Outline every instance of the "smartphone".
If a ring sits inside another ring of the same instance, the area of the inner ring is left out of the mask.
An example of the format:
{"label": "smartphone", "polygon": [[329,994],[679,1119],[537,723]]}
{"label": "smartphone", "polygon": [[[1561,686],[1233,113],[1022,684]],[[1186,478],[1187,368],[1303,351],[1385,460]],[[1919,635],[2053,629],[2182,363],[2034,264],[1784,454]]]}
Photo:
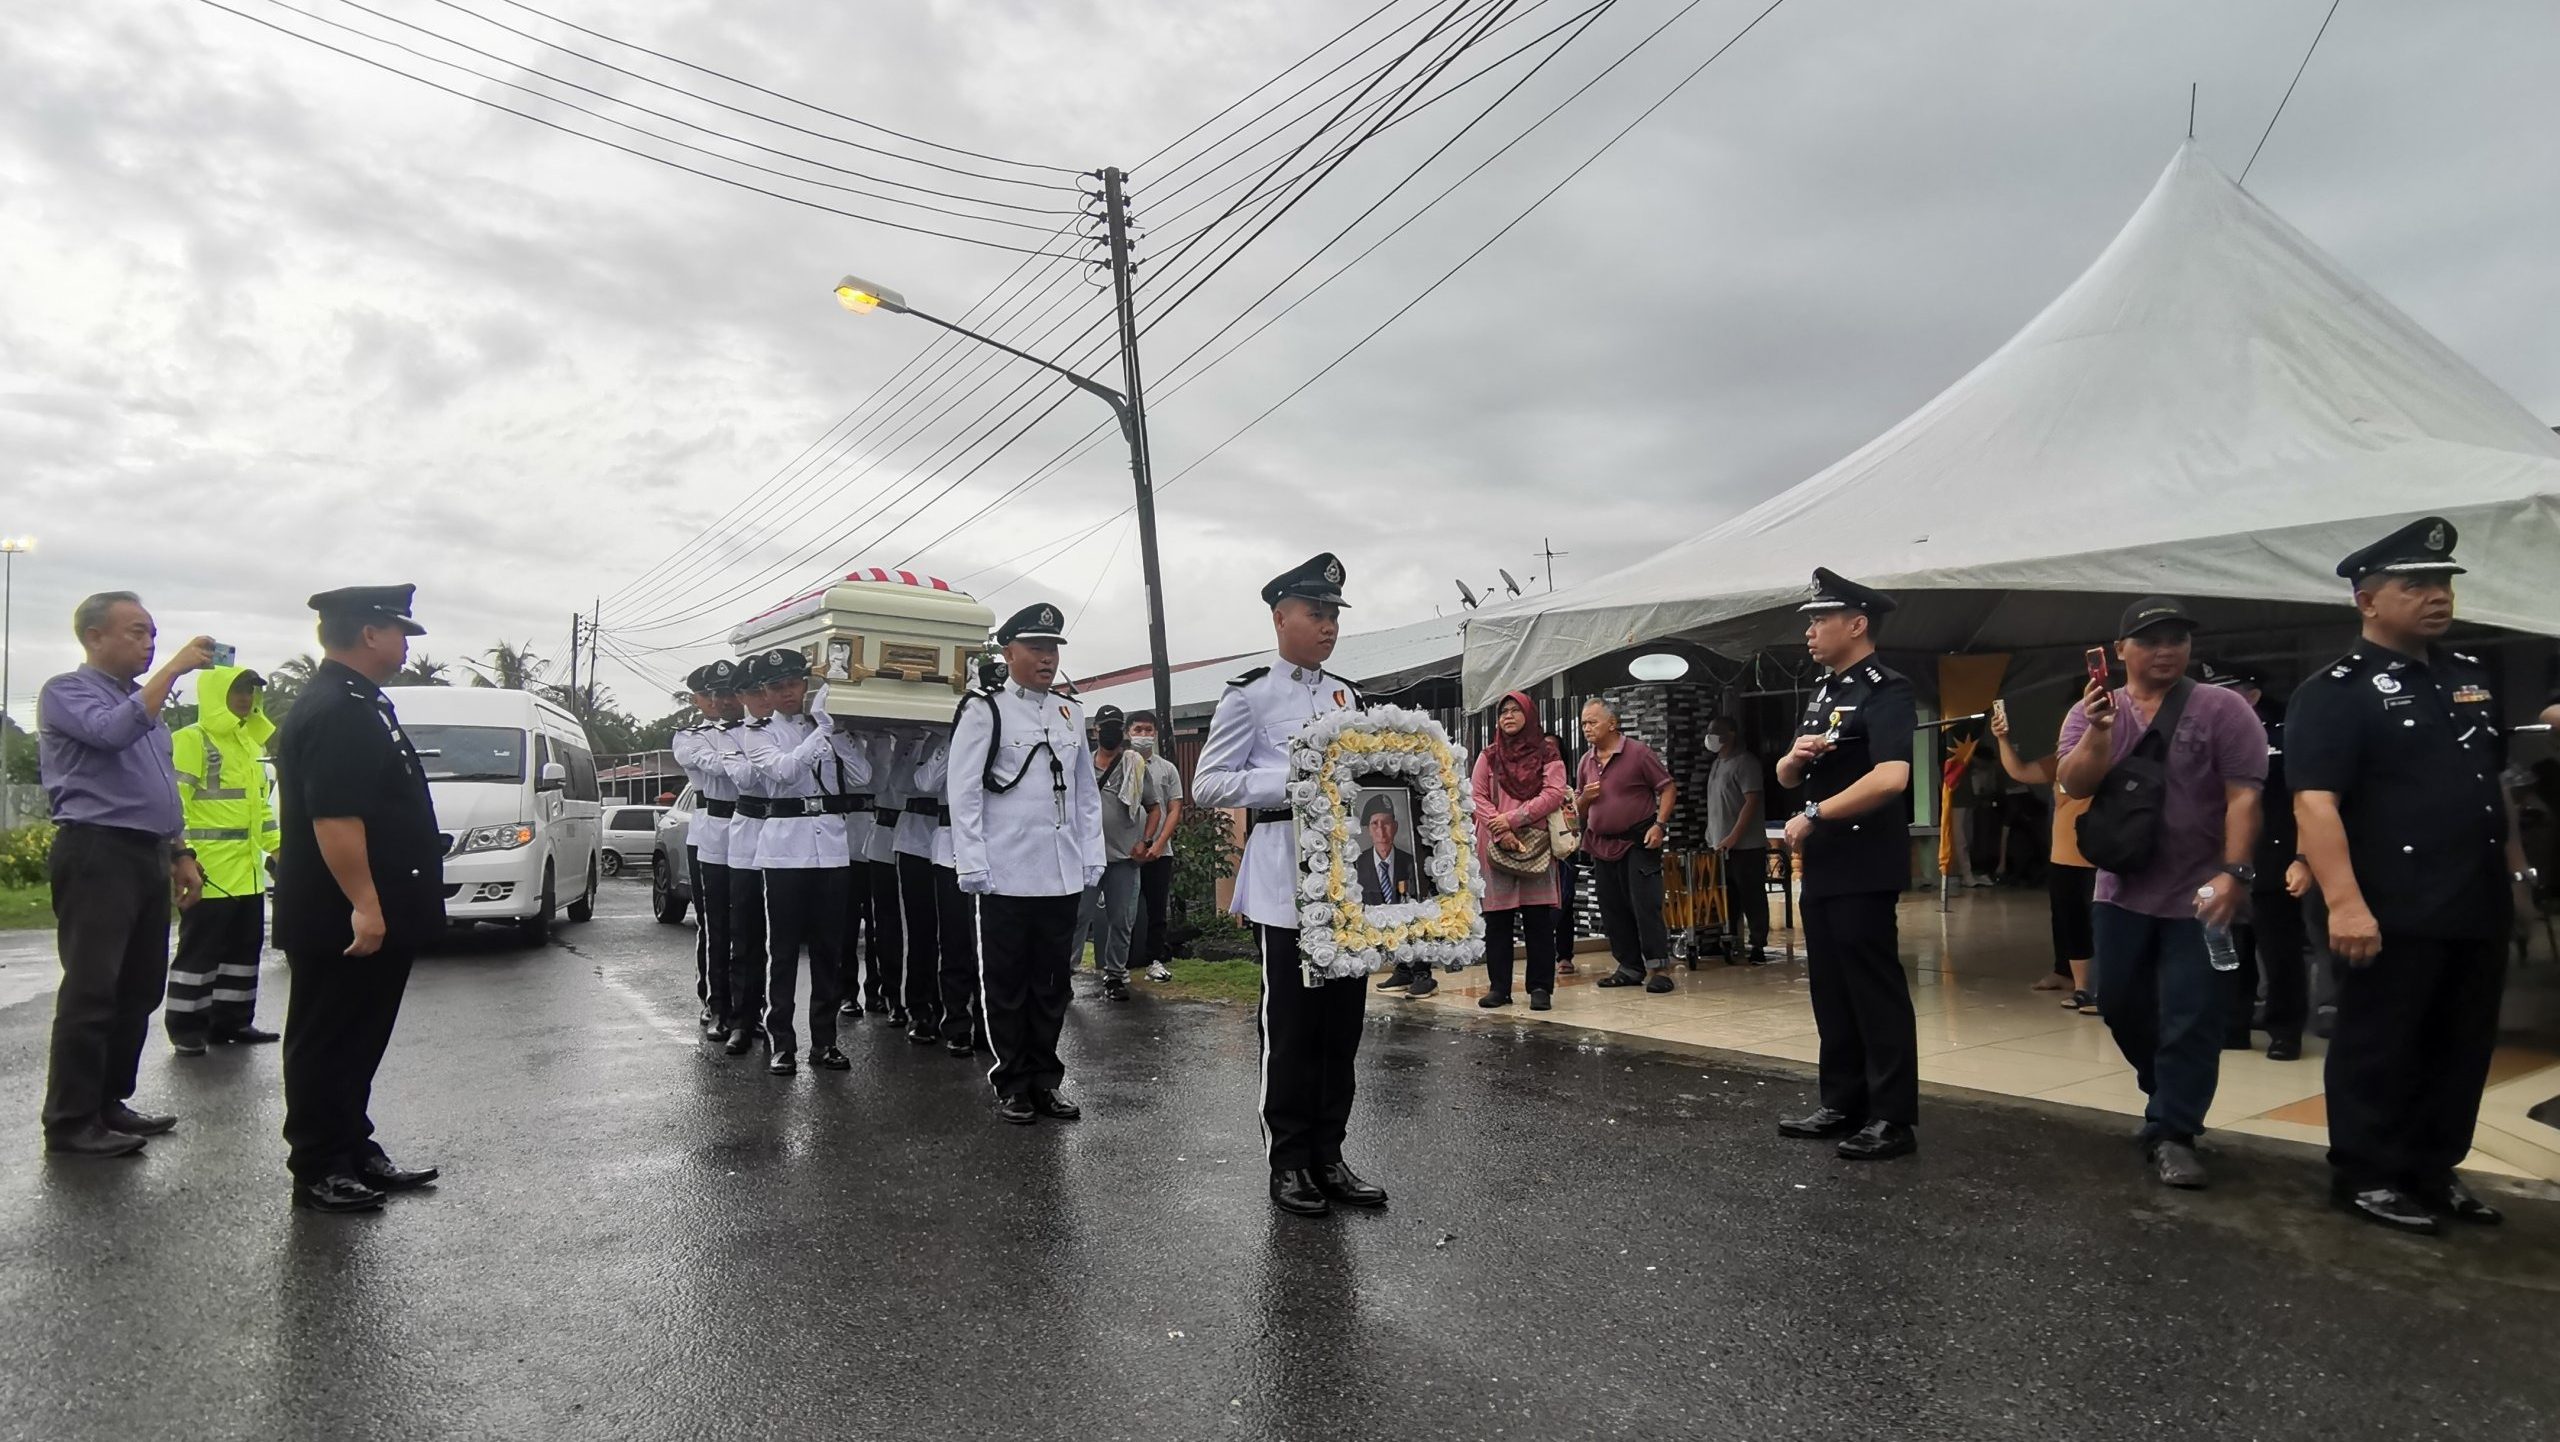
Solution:
{"label": "smartphone", "polygon": [[2091,647],[2083,654],[2089,679],[2103,688],[2109,684],[2111,658],[2105,647]]}
{"label": "smartphone", "polygon": [[2004,699],[1995,699],[1991,707],[1991,717],[1996,726],[2004,726],[2008,723]]}
{"label": "smartphone", "polygon": [[215,666],[230,666],[236,664],[236,648],[230,644],[216,643],[211,646],[211,664]]}

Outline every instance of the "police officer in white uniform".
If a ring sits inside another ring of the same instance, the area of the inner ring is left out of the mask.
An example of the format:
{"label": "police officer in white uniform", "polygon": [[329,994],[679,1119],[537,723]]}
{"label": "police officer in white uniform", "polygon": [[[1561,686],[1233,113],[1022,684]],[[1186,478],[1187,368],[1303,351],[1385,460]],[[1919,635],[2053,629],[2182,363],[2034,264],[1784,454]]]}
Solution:
{"label": "police officer in white uniform", "polygon": [[762,871],[756,862],[767,790],[752,765],[752,753],[771,744],[764,730],[773,712],[759,654],[736,662],[735,683],[743,719],[724,729],[726,748],[705,748],[704,761],[728,780],[735,808],[728,834],[730,897],[729,915],[730,1023],[724,1051],[730,1055],[744,1055],[760,1035],[768,965]]}
{"label": "police officer in white uniform", "polygon": [[702,1003],[701,1025],[706,1036],[724,1037],[737,1017],[730,1002],[730,834],[735,814],[736,785],[724,769],[711,763],[711,753],[737,750],[728,732],[737,725],[736,665],[725,659],[697,668],[687,676],[691,697],[703,720],[676,732],[670,742],[675,759],[694,785],[698,804],[687,832],[688,872],[697,915],[697,994]]}
{"label": "police officer in white uniform", "polygon": [[1072,1121],[1081,1110],[1057,1094],[1065,1069],[1055,1050],[1072,992],[1073,949],[1082,895],[1104,872],[1100,796],[1086,746],[1084,714],[1076,701],[1054,692],[1063,619],[1055,606],[1038,602],[1011,616],[996,633],[1010,674],[993,694],[968,696],[958,712],[951,752],[949,786],[959,887],[980,899],[980,989],[986,1032],[995,1060],[989,1074],[1005,1121],[1025,1125],[1041,1117]]}
{"label": "police officer in white uniform", "polygon": [[884,727],[870,730],[864,736],[875,782],[870,825],[855,828],[853,885],[867,889],[869,919],[872,932],[870,958],[878,977],[866,986],[865,998],[882,1019],[903,1028],[909,1021],[905,998],[908,941],[896,862],[896,823],[911,792],[912,769],[901,765],[901,738]]}
{"label": "police officer in white uniform", "polygon": [[1293,814],[1287,799],[1290,743],[1310,720],[1360,704],[1356,686],[1323,670],[1337,638],[1345,569],[1327,552],[1270,581],[1260,594],[1273,613],[1279,663],[1247,672],[1230,683],[1216,710],[1195,774],[1193,796],[1202,807],[1247,809],[1249,829],[1231,908],[1252,923],[1261,957],[1262,1122],[1267,1140],[1271,1199],[1282,1211],[1323,1216],[1333,1205],[1384,1206],[1387,1192],[1359,1178],[1343,1161],[1341,1150],[1354,1097],[1354,1065],[1362,1028],[1367,982],[1358,976],[1308,984],[1298,956],[1297,849]]}
{"label": "police officer in white uniform", "polygon": [[756,855],[764,880],[769,967],[763,1020],[775,1075],[796,1072],[795,1009],[801,953],[807,953],[810,994],[809,1026],[812,1067],[847,1070],[850,1062],[835,1045],[849,879],[847,828],[867,823],[867,811],[856,811],[859,790],[871,775],[868,749],[823,708],[823,693],[808,688],[806,659],[796,650],[780,649],[765,652],[762,664],[775,709],[764,730],[771,744],[752,753],[752,764],[767,793]]}
{"label": "police officer in white uniform", "polygon": [[917,774],[916,790],[933,798],[937,809],[930,842],[936,916],[940,1037],[948,1055],[965,1058],[984,1043],[984,1020],[980,1009],[976,898],[962,891],[958,884],[948,782],[951,738],[948,732],[936,738]]}

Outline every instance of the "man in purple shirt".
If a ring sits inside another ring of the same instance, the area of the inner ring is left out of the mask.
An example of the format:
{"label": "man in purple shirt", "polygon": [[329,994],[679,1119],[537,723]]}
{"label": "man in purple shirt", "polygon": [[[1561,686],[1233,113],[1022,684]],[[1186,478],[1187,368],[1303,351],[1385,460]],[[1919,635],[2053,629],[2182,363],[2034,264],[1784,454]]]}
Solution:
{"label": "man in purple shirt", "polygon": [[[2121,874],[2100,867],[2092,915],[2100,1012],[2148,1098],[2143,1140],[2154,1172],[2166,1186],[2204,1187],[2207,1175],[2193,1148],[2218,1084],[2226,987],[2207,958],[2205,928],[2230,925],[2250,891],[2269,747],[2263,723],[2237,693],[2187,680],[2195,624],[2181,605],[2167,598],[2146,598],[2126,611],[2115,651],[2126,667],[2127,686],[2114,690],[2095,678],[2062,725],[2056,783],[2072,797],[2093,797],[2175,697],[2182,697],[2169,734],[2154,848],[2140,869]],[[2095,810],[2080,822],[2082,843],[2094,860]]]}
{"label": "man in purple shirt", "polygon": [[195,903],[204,881],[192,852],[179,845],[184,823],[161,709],[177,677],[211,664],[213,642],[198,636],[153,672],[157,627],[134,593],[108,591],[83,600],[73,621],[87,664],[47,682],[39,696],[40,773],[56,828],[48,865],[63,977],[56,998],[43,1122],[48,1152],[95,1157],[130,1155],[176,1120],[129,1107],[151,1014],[161,1003],[169,961],[170,897],[183,909]]}

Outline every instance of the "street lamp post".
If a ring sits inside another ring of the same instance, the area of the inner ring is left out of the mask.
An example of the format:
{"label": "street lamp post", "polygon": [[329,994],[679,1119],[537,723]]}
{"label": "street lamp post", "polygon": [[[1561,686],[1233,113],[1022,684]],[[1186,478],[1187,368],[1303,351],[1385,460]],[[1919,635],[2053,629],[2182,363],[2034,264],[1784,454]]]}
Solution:
{"label": "street lamp post", "polygon": [[17,554],[32,550],[35,542],[32,536],[0,537],[0,829],[6,829],[15,825],[15,788],[9,777],[10,743],[9,688],[10,639],[13,627],[14,563]]}
{"label": "street lamp post", "polygon": [[1170,692],[1170,669],[1154,517],[1151,470],[1143,412],[1120,391],[1043,358],[912,307],[899,292],[847,274],[836,286],[833,294],[846,309],[860,315],[878,309],[914,317],[1054,373],[1110,405],[1130,449],[1130,463],[1136,492],[1142,567],[1147,596],[1154,708],[1162,734],[1170,738],[1173,726]]}

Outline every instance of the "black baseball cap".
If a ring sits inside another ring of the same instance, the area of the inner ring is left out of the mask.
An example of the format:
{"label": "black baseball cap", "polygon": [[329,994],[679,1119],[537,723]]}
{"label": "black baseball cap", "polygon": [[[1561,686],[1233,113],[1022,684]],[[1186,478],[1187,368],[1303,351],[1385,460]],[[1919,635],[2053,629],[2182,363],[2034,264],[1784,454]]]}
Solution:
{"label": "black baseball cap", "polygon": [[2198,624],[2180,601],[2170,597],[2154,596],[2135,601],[2123,614],[2117,640],[2129,639],[2145,631],[2166,625],[2177,625],[2192,634]]}

